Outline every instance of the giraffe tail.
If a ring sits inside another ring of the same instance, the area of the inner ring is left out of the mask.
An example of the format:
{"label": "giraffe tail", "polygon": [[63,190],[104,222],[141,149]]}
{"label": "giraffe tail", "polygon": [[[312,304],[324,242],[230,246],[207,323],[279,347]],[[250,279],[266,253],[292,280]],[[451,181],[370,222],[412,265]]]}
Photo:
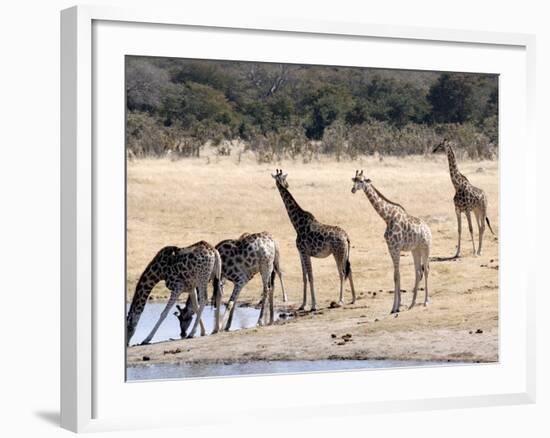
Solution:
{"label": "giraffe tail", "polygon": [[346,259],[344,271],[344,276],[346,280],[349,276],[351,272],[350,255],[351,248],[351,244],[349,238],[347,239],[348,245],[347,255]]}
{"label": "giraffe tail", "polygon": [[486,215],[486,219],[485,217],[488,226],[492,234],[495,235],[494,231],[493,231],[488,217]]}

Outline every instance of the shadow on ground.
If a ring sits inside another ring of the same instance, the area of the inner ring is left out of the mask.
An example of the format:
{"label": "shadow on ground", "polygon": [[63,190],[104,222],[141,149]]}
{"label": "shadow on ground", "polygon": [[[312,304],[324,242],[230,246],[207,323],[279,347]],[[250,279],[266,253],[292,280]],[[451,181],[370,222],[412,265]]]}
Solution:
{"label": "shadow on ground", "polygon": [[42,419],[45,422],[55,426],[59,426],[60,424],[60,413],[56,411],[38,411],[34,413],[38,418]]}

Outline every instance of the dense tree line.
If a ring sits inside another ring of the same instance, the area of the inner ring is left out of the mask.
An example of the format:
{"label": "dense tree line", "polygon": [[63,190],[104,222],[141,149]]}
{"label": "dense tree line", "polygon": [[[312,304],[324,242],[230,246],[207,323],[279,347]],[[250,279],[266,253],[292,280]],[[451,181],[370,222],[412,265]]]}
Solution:
{"label": "dense tree line", "polygon": [[496,75],[385,70],[361,68],[218,61],[187,60],[166,58],[126,57],[127,120],[127,143],[129,152],[135,155],[161,155],[169,151],[183,155],[199,155],[202,147],[208,142],[219,147],[220,153],[231,153],[228,140],[241,139],[256,152],[261,160],[329,153],[353,158],[360,154],[378,153],[385,154],[424,153],[441,135],[450,135],[471,157],[485,157],[495,153],[498,143],[498,79]]}

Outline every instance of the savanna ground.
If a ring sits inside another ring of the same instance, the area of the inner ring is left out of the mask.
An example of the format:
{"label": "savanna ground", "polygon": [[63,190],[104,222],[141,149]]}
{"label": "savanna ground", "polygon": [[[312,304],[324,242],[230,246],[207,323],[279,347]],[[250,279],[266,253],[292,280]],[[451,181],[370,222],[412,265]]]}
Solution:
{"label": "savanna ground", "polygon": [[[418,305],[410,311],[404,307],[397,317],[389,314],[393,298],[393,269],[384,238],[385,223],[376,213],[363,193],[351,194],[352,179],[357,168],[362,169],[385,196],[403,205],[408,212],[427,221],[433,233],[432,258],[454,256],[457,240],[457,225],[452,199],[454,194],[445,155],[415,156],[403,158],[372,157],[340,162],[328,158],[306,164],[290,160],[272,164],[257,164],[251,156],[243,155],[239,161],[235,156],[177,160],[161,159],[141,159],[128,162],[128,194],[127,299],[131,300],[135,286],[142,271],[158,250],[165,245],[187,246],[202,239],[214,244],[226,238],[236,238],[244,232],[269,231],[280,244],[282,266],[289,302],[283,303],[278,280],[275,291],[275,303],[279,310],[294,311],[302,301],[302,277],[300,261],[295,245],[295,234],[271,174],[277,166],[287,172],[291,192],[303,208],[311,212],[323,223],[342,226],[349,234],[352,246],[351,262],[358,301],[350,306],[351,292],[347,283],[344,307],[331,308],[331,302],[337,301],[339,282],[333,257],[312,260],[318,308],[316,312],[297,313],[295,317],[267,327],[246,329],[234,332],[128,348],[128,365],[139,365],[147,355],[148,363],[186,362],[232,362],[252,360],[335,359],[385,359],[489,362],[498,361],[498,275],[499,259],[497,238],[486,229],[482,256],[473,256],[467,222],[463,215],[462,256],[459,260],[432,261],[429,282],[431,305],[423,307],[423,290],[419,290]],[[488,214],[494,231],[498,234],[498,161],[463,161],[458,163],[461,171],[475,185],[485,190],[489,200]],[[401,259],[402,304],[409,306],[414,278],[413,257],[407,252]],[[258,275],[242,291],[239,302],[256,306],[261,296],[261,283]],[[170,293],[160,282],[151,294],[153,300],[165,300]],[[232,286],[228,283],[224,300],[228,299]],[[474,219],[474,236],[477,248],[477,226]],[[351,334],[351,341],[341,338]]]}

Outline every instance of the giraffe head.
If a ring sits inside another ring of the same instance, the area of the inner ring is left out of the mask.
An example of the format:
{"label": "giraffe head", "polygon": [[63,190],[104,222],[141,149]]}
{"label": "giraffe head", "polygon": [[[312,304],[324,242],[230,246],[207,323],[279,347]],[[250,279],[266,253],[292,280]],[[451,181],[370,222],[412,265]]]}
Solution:
{"label": "giraffe head", "polygon": [[447,151],[448,148],[450,144],[449,140],[446,138],[444,138],[433,150],[432,152],[435,153],[441,150],[446,151]]}
{"label": "giraffe head", "polygon": [[191,306],[187,305],[183,308],[176,304],[178,311],[173,313],[178,318],[180,327],[180,336],[183,340],[187,335],[187,330],[191,324],[193,317],[194,313]]}
{"label": "giraffe head", "polygon": [[275,179],[276,183],[283,187],[283,188],[288,189],[289,187],[288,183],[286,179],[288,175],[283,173],[282,169],[276,169],[276,174],[272,174],[272,177]]}
{"label": "giraffe head", "polygon": [[358,190],[364,190],[367,184],[371,183],[371,180],[365,177],[362,169],[360,173],[357,169],[356,173],[354,178],[351,179],[354,184],[351,191],[354,193]]}

